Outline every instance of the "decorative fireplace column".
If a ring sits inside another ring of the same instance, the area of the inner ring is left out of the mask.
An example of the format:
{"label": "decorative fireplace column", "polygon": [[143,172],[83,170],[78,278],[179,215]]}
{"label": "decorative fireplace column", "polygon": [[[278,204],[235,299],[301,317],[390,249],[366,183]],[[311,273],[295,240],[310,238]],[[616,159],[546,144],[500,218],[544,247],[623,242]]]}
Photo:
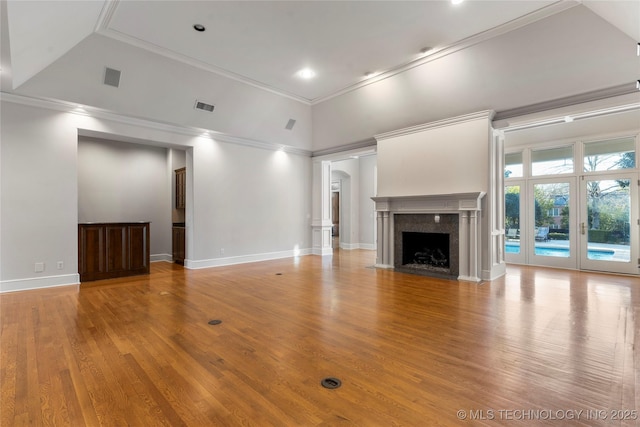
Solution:
{"label": "decorative fireplace column", "polygon": [[480,242],[481,214],[481,202],[485,192],[474,192],[472,193],[463,193],[435,195],[388,197],[373,197],[377,214],[377,228],[378,234],[376,267],[383,268],[394,268],[395,264],[394,243],[394,215],[409,214],[459,214],[459,269],[458,280],[463,280],[477,282],[481,281],[481,273],[480,269],[482,253]]}

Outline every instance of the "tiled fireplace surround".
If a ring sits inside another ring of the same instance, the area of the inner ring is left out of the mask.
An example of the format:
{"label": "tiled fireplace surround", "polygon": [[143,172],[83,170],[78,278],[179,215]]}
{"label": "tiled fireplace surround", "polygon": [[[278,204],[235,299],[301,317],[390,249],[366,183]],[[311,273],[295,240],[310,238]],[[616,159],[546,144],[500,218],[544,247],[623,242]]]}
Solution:
{"label": "tiled fireplace surround", "polygon": [[476,282],[480,281],[481,246],[479,241],[480,231],[481,202],[485,192],[435,195],[384,197],[373,197],[377,214],[377,251],[376,268],[394,268],[400,271],[412,272],[410,267],[402,266],[401,247],[402,232],[448,233],[450,242],[449,267],[447,272],[436,269],[420,269],[413,272],[440,277],[449,277]]}

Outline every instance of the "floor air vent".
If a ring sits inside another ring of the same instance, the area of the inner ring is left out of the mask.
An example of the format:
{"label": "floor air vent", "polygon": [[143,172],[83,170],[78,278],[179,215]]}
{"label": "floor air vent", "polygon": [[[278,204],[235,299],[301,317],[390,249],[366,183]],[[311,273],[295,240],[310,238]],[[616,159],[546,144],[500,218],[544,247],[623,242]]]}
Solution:
{"label": "floor air vent", "polygon": [[215,105],[205,103],[200,101],[196,101],[195,105],[195,109],[197,109],[209,112],[213,112],[215,107],[213,106]]}

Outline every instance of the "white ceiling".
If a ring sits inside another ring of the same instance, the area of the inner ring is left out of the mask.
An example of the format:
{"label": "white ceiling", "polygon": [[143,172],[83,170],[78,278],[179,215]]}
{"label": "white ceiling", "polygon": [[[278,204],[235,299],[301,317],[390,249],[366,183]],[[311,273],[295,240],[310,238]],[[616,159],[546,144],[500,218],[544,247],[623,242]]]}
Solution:
{"label": "white ceiling", "polygon": [[[120,2],[101,33],[142,47],[189,61],[195,61],[214,70],[310,101],[328,96],[363,80],[365,72],[379,72],[389,70],[417,59],[421,49],[425,47],[441,48],[528,14],[554,1],[493,1],[471,2],[456,6],[447,1],[298,1],[268,2],[238,1],[231,2],[181,1],[172,2]],[[308,67],[317,73],[313,79],[305,80],[296,76],[296,71]],[[206,31],[199,33],[192,28],[195,23],[205,25]]]}
{"label": "white ceiling", "polygon": [[[436,1],[89,1],[8,1],[8,6],[13,86],[17,87],[57,59],[79,42],[94,32],[239,80],[308,102],[325,99],[345,89],[362,84],[366,72],[382,73],[398,69],[420,58],[420,49],[427,47],[434,48],[433,53],[476,35],[498,30],[505,25],[521,25],[578,3],[545,0],[525,1],[468,1],[454,6],[448,0]],[[640,1],[584,1],[585,5],[627,33],[640,39]],[[312,68],[317,74],[313,79],[303,80],[295,74],[303,67]],[[195,32],[193,24],[203,24],[207,31]]]}

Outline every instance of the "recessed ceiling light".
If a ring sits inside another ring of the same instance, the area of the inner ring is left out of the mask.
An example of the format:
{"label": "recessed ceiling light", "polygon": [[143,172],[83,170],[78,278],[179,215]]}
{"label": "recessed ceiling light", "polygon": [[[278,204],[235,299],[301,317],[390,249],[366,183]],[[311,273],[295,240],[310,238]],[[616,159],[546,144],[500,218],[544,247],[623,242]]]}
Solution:
{"label": "recessed ceiling light", "polygon": [[314,71],[308,68],[304,68],[297,72],[297,75],[302,78],[304,79],[308,79],[313,78],[316,74]]}
{"label": "recessed ceiling light", "polygon": [[568,123],[572,122],[574,121],[573,117],[569,116],[565,116],[564,119],[565,122]]}
{"label": "recessed ceiling light", "polygon": [[206,28],[202,25],[200,24],[196,24],[192,26],[196,31],[200,32],[204,32]]}
{"label": "recessed ceiling light", "polygon": [[376,73],[374,72],[366,72],[364,75],[365,78],[369,78],[373,77]]}
{"label": "recessed ceiling light", "polygon": [[428,53],[434,49],[431,47],[425,47],[420,50],[420,54],[424,54],[423,55]]}
{"label": "recessed ceiling light", "polygon": [[461,4],[464,0],[451,0],[451,2],[453,5],[457,5]]}

